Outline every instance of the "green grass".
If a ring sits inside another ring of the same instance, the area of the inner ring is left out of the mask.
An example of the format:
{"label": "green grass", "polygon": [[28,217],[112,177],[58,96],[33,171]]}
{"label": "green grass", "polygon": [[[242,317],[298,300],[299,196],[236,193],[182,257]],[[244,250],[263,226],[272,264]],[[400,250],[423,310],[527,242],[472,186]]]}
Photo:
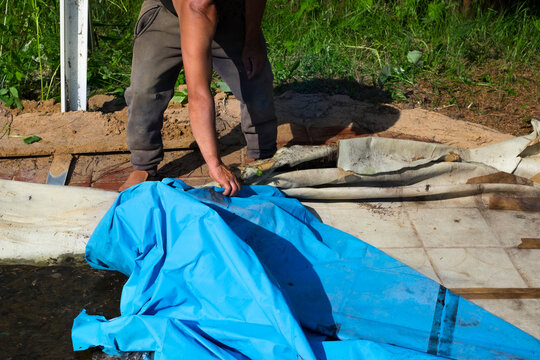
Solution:
{"label": "green grass", "polygon": [[[60,90],[59,76],[60,50],[59,2],[43,0],[0,0],[0,89],[16,89],[21,98],[45,100],[51,97],[59,98]],[[128,0],[92,0],[90,4],[94,39],[88,62],[88,81],[90,89],[111,92],[128,85],[131,60],[131,47],[133,36],[133,29],[142,1]],[[4,98],[8,101],[11,93],[7,92]]]}
{"label": "green grass", "polygon": [[103,91],[119,93],[129,85],[132,51],[133,31],[142,1],[128,0],[92,0],[91,9],[94,38],[94,49],[90,52],[88,64],[89,87],[94,90],[99,89]]}
{"label": "green grass", "polygon": [[25,98],[45,98],[52,88],[57,86],[54,81],[58,74],[59,54],[59,46],[58,5],[54,2],[39,0],[18,1],[10,0],[0,0],[0,89],[16,89],[8,94],[7,99],[18,100],[19,96]]}
{"label": "green grass", "polygon": [[[269,48],[269,56],[274,69],[277,91],[289,89],[353,94],[359,86],[371,86],[389,90],[395,100],[403,99],[405,90],[420,78],[431,80],[436,87],[442,79],[448,78],[468,82],[471,70],[491,61],[503,63],[508,70],[528,68],[538,69],[540,62],[540,15],[533,2],[516,2],[505,10],[494,10],[476,5],[468,14],[462,14],[454,2],[438,0],[269,0],[263,25]],[[0,97],[16,106],[15,98],[42,99],[59,96],[59,6],[57,1],[35,0],[0,0]],[[91,7],[94,40],[88,63],[89,86],[92,90],[120,94],[129,83],[133,29],[142,0],[92,0]]]}
{"label": "green grass", "polygon": [[[528,66],[538,68],[540,61],[540,18],[527,7],[517,7],[504,11],[477,8],[467,15],[455,10],[453,2],[412,0],[392,1],[358,0],[324,1],[311,0],[300,1],[275,0],[269,2],[265,22],[265,32],[269,43],[270,55],[278,85],[296,85],[300,89],[302,83],[313,83],[313,79],[345,79],[356,82],[378,86],[383,82],[387,85],[404,85],[415,81],[415,76],[420,74],[434,78],[446,77],[457,78],[467,75],[471,69],[491,60],[504,61],[510,68]],[[422,51],[422,61],[414,65],[406,57],[412,51]]]}

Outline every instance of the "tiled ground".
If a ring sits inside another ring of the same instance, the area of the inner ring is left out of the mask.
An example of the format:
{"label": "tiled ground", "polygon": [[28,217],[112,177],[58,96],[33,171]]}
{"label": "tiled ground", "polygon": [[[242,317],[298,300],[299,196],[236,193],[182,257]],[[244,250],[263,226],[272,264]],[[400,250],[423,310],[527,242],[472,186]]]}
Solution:
{"label": "tiled ground", "polygon": [[[517,249],[523,238],[540,238],[540,213],[528,212],[488,210],[488,198],[476,197],[440,201],[405,203],[308,203],[325,222],[352,234],[384,251],[429,277],[458,292],[462,289],[479,288],[530,289],[529,298],[495,300],[475,297],[474,301],[535,336],[540,337],[540,297],[537,292],[540,285],[540,249]],[[108,190],[117,190],[130,173],[129,153],[75,155],[67,185],[98,188]],[[188,185],[197,186],[211,182],[207,168],[198,150],[191,149],[167,150],[159,171],[163,176],[182,178]],[[343,138],[362,136],[362,129],[307,128],[293,124],[281,124],[278,133],[278,146],[297,144],[323,144]],[[49,156],[17,159],[0,159],[0,179],[45,183],[51,162]],[[240,138],[237,143],[228,144],[222,150],[224,164],[232,166],[244,164],[246,160],[245,149]]]}
{"label": "tiled ground", "polygon": [[[458,293],[469,294],[472,301],[537,337],[540,337],[540,249],[518,249],[522,238],[540,238],[540,212],[523,212],[488,209],[488,196],[471,197],[428,202],[380,203],[305,203],[326,223],[358,237]],[[521,295],[517,296],[512,295],[517,288]],[[490,290],[498,295],[489,295]]]}

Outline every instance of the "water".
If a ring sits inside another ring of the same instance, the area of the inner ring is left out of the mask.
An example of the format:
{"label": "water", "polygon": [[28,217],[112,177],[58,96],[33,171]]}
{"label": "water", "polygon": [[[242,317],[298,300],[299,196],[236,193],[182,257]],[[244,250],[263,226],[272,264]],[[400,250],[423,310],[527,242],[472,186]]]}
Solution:
{"label": "water", "polygon": [[72,351],[71,332],[73,320],[84,307],[89,313],[102,315],[109,318],[118,316],[121,291],[127,277],[117,272],[95,270],[86,265],[76,266],[56,266],[44,267],[22,266],[0,266],[0,345],[0,359],[7,360],[50,359],[110,359],[97,350],[78,352]]}

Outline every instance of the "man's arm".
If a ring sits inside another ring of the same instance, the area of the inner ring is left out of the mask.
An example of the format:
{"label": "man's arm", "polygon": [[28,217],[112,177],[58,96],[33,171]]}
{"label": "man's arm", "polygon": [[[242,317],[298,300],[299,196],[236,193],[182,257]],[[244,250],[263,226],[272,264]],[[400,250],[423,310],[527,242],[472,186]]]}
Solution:
{"label": "man's arm", "polygon": [[242,59],[249,80],[256,76],[262,71],[266,57],[265,51],[262,46],[261,29],[262,20],[266,4],[266,0],[245,0],[245,38]]}
{"label": "man's arm", "polygon": [[189,98],[189,114],[193,133],[203,157],[209,168],[209,175],[225,189],[223,194],[232,196],[237,194],[240,189],[240,184],[236,177],[221,161],[215,127],[215,116],[214,101],[210,89],[212,69],[211,46],[217,25],[217,13],[215,5],[212,0],[173,0],[173,4],[179,17],[182,53]]}

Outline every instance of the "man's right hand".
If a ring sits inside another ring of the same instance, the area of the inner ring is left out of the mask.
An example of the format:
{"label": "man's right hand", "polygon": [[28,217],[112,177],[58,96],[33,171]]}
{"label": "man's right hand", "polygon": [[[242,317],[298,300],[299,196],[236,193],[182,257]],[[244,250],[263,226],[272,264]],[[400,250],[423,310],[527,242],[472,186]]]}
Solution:
{"label": "man's right hand", "polygon": [[219,183],[221,187],[225,189],[223,193],[224,196],[235,196],[240,190],[241,186],[238,180],[231,170],[222,164],[217,165],[219,166],[209,168],[209,174],[215,181]]}
{"label": "man's right hand", "polygon": [[173,0],[174,7],[179,16],[179,22],[181,37],[181,44],[186,81],[189,95],[189,113],[193,134],[203,157],[208,165],[210,176],[225,189],[223,196],[235,196],[240,191],[240,184],[236,177],[220,160],[219,147],[215,127],[215,109],[213,97],[210,91],[210,85],[212,74],[212,66],[211,47],[218,21],[217,10],[213,0]]}

